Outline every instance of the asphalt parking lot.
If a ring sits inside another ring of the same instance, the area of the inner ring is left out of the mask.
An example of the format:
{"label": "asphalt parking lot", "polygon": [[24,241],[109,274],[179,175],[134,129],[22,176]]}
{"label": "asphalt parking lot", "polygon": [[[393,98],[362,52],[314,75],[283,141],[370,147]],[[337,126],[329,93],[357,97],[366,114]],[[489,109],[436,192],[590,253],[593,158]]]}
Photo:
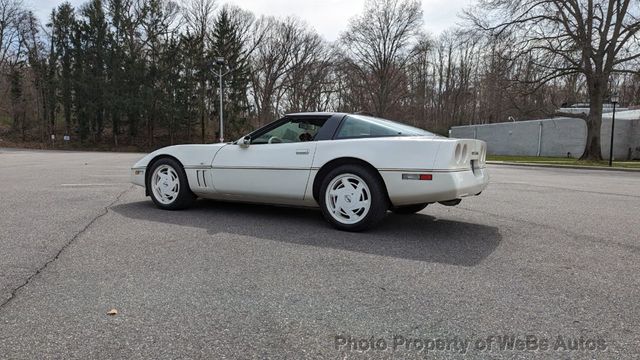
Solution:
{"label": "asphalt parking lot", "polygon": [[[331,229],[316,210],[198,201],[194,209],[178,212],[158,211],[140,188],[128,183],[129,168],[141,154],[0,150],[0,358],[15,359],[55,358],[206,358],[211,359],[300,358],[636,358],[640,357],[640,173],[491,166],[491,186],[479,197],[463,201],[458,207],[430,206],[417,215],[389,215],[381,226],[367,233],[344,233]],[[499,348],[511,336],[529,340],[526,348]],[[105,315],[112,308],[119,310],[116,316]]]}

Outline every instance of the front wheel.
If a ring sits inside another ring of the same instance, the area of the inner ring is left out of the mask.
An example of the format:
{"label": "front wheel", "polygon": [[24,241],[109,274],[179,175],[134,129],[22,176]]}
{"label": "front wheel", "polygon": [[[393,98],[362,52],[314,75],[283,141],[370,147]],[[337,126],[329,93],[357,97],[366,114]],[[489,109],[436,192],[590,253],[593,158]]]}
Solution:
{"label": "front wheel", "polygon": [[150,170],[151,174],[147,179],[147,187],[153,201],[159,208],[167,210],[177,210],[187,208],[192,204],[196,197],[191,191],[189,187],[186,175],[181,165],[175,160],[168,158],[164,158],[155,162]]}
{"label": "front wheel", "polygon": [[331,171],[323,180],[321,188],[320,204],[323,215],[328,222],[338,229],[348,231],[361,231],[369,228],[378,223],[385,215],[388,208],[388,203],[384,186],[372,171],[364,167],[356,165],[343,165]]}
{"label": "front wheel", "polygon": [[429,203],[425,203],[423,204],[417,204],[401,206],[396,207],[392,208],[392,212],[396,214],[403,214],[403,215],[416,213],[426,208],[428,204]]}

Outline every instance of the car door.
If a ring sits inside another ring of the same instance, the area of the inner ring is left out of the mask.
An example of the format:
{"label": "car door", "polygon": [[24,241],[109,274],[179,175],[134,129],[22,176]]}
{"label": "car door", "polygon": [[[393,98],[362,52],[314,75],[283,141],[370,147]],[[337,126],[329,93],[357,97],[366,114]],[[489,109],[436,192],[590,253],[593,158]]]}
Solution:
{"label": "car door", "polygon": [[230,144],[224,147],[216,154],[212,164],[213,183],[217,192],[226,195],[238,196],[250,200],[272,200],[297,201],[303,199],[316,149],[316,142],[312,140],[314,132],[318,130],[321,125],[315,125],[300,119],[290,118],[272,128],[255,134],[249,146],[244,146],[240,144]]}

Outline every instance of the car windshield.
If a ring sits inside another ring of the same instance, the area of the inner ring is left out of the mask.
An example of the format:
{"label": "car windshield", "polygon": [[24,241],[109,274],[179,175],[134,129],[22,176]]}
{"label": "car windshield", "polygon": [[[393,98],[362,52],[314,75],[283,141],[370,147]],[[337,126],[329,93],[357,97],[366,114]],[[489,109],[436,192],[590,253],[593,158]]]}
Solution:
{"label": "car windshield", "polygon": [[348,115],[345,119],[338,133],[337,138],[379,137],[390,136],[437,136],[425,130],[396,122],[384,119],[369,116],[359,115]]}

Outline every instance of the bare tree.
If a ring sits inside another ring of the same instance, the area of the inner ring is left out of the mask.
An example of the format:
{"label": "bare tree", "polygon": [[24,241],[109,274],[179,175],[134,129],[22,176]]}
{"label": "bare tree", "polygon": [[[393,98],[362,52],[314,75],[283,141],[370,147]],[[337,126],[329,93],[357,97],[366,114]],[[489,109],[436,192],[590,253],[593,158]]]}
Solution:
{"label": "bare tree", "polygon": [[422,9],[419,1],[413,0],[367,0],[363,14],[350,21],[348,30],[340,36],[344,51],[350,60],[354,72],[358,74],[364,87],[362,90],[369,93],[373,110],[378,116],[385,116],[389,115],[391,107],[395,104],[405,95],[403,70],[409,58],[408,53],[421,31],[422,25]]}
{"label": "bare tree", "polygon": [[16,47],[20,46],[19,32],[19,28],[18,24],[23,13],[22,5],[22,1],[18,0],[0,0],[0,64],[6,64],[8,60],[15,60],[14,54],[16,50]]}
{"label": "bare tree", "polygon": [[[4,83],[2,87],[6,91],[2,94],[3,98],[8,98],[7,92],[16,87],[16,81],[20,79],[20,75],[19,62],[21,61],[22,45],[20,38],[19,23],[23,13],[21,0],[0,0],[0,74]],[[11,96],[12,102],[10,109],[1,109],[11,112],[14,119],[14,127],[17,127],[18,119],[14,110],[18,107],[15,103],[14,96]]]}
{"label": "bare tree", "polygon": [[215,0],[190,0],[184,7],[183,15],[186,21],[188,27],[191,32],[202,39],[202,40],[207,39],[210,28],[214,20],[214,12],[216,8],[216,4]]}
{"label": "bare tree", "polygon": [[209,74],[210,65],[206,55],[207,51],[211,44],[210,37],[210,31],[215,19],[215,14],[216,4],[215,0],[190,0],[184,10],[184,16],[187,26],[187,30],[190,34],[194,35],[197,46],[197,61],[199,65],[197,71],[200,97],[199,101],[200,109],[201,140],[204,144],[206,136],[206,119],[209,112],[207,104],[207,90],[208,86],[207,81]]}
{"label": "bare tree", "polygon": [[258,43],[252,56],[253,70],[251,76],[251,93],[257,113],[259,124],[272,120],[283,112],[283,103],[287,95],[287,86],[296,83],[299,88],[299,75],[294,75],[301,67],[308,63],[321,42],[317,35],[311,34],[307,26],[297,18],[289,17],[283,21],[269,17],[259,19],[259,27],[265,31],[262,41]]}
{"label": "bare tree", "polygon": [[322,38],[313,29],[302,27],[300,30],[300,36],[295,40],[295,45],[292,49],[289,65],[290,69],[284,81],[283,90],[285,94],[285,103],[284,107],[286,112],[311,111],[318,111],[325,110],[327,93],[326,91],[330,65],[330,59],[331,53],[327,50],[327,46]]}
{"label": "bare tree", "polygon": [[582,159],[601,159],[600,135],[602,116],[603,101],[606,96],[612,74],[638,72],[629,65],[640,58],[640,48],[638,41],[638,34],[640,27],[638,0],[479,0],[478,6],[465,13],[475,26],[492,34],[513,33],[518,40],[513,43],[514,56],[511,60],[527,56],[536,70],[537,77],[525,81],[539,86],[556,79],[576,74],[583,75],[586,81],[590,107],[590,113],[581,115],[587,122],[587,143]]}
{"label": "bare tree", "polygon": [[[34,93],[35,110],[33,111],[36,115],[36,121],[39,125],[40,129],[40,138],[43,143],[45,141],[49,112],[50,114],[51,101],[47,97],[47,93],[51,85],[47,76],[48,70],[47,65],[46,46],[40,33],[41,31],[39,22],[33,13],[29,11],[24,11],[21,16],[19,28],[20,40],[24,49],[24,57],[30,69],[24,72],[29,73],[32,86],[24,86],[27,90],[32,89]],[[23,121],[22,127],[27,126]],[[23,130],[23,140],[25,136]]]}

